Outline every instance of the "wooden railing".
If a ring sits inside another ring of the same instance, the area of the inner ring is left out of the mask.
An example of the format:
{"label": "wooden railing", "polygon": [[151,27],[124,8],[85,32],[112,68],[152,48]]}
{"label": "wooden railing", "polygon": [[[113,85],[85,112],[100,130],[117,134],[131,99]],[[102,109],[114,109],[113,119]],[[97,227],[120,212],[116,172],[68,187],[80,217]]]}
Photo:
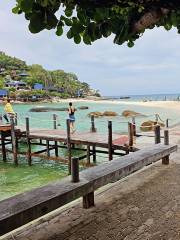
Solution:
{"label": "wooden railing", "polygon": [[[46,186],[35,189],[31,191],[20,194],[0,202],[0,235],[4,234],[23,225],[56,209],[80,197],[83,197],[83,204],[84,208],[88,208],[94,206],[94,191],[103,186],[109,183],[117,181],[146,166],[161,159],[167,159],[162,163],[167,164],[169,163],[169,155],[178,149],[176,145],[167,145],[157,144],[151,147],[129,154],[120,158],[83,171],[78,176],[73,174],[78,174],[72,172],[72,176],[67,177],[58,182],[50,184]],[[75,162],[75,169],[77,169],[77,162]]]}

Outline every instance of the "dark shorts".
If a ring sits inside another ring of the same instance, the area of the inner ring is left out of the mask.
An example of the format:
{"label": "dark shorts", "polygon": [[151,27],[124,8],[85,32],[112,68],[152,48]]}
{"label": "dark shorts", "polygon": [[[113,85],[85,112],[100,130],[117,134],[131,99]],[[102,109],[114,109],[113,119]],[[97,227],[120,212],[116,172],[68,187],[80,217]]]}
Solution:
{"label": "dark shorts", "polygon": [[75,119],[74,114],[72,117],[70,114],[69,118],[70,122],[75,122]]}

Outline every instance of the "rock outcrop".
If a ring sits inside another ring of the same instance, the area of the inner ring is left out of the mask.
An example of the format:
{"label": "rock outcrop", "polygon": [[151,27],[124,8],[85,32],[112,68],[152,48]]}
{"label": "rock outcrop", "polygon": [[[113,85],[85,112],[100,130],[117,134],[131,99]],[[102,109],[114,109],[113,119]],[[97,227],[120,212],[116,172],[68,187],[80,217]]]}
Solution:
{"label": "rock outcrop", "polygon": [[117,116],[118,114],[116,112],[110,111],[105,111],[103,114],[103,116]]}
{"label": "rock outcrop", "polygon": [[91,112],[87,115],[90,117],[92,116],[96,117],[96,118],[105,116],[106,117],[113,117],[119,115],[115,112],[111,111],[106,111],[104,112]]}
{"label": "rock outcrop", "polygon": [[141,124],[140,129],[141,131],[145,132],[150,131],[154,131],[155,124],[156,126],[157,124],[161,126],[159,127],[164,127],[165,126],[164,123],[160,122],[153,121],[149,120],[150,121],[146,121]]}
{"label": "rock outcrop", "polygon": [[94,116],[96,118],[104,116],[103,115],[103,113],[96,111],[98,112],[90,112],[88,115],[89,117]]}
{"label": "rock outcrop", "polygon": [[66,111],[69,109],[67,108],[63,108],[65,107],[60,108],[48,107],[35,107],[33,108],[32,108],[28,111],[31,112],[43,112],[58,111]]}
{"label": "rock outcrop", "polygon": [[145,116],[143,114],[130,110],[126,110],[122,112],[122,116],[127,117],[132,117],[141,116]]}
{"label": "rock outcrop", "polygon": [[89,109],[89,107],[87,106],[81,106],[79,107],[78,108],[78,109],[83,110]]}

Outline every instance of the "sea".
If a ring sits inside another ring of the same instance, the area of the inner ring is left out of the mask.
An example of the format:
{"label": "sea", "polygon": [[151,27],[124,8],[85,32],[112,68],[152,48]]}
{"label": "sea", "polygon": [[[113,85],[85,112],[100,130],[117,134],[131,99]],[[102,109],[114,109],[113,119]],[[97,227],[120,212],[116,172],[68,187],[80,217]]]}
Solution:
{"label": "sea", "polygon": [[[180,122],[180,113],[172,109],[167,110],[162,108],[148,107],[141,106],[134,104],[128,104],[131,101],[173,100],[171,101],[178,100],[179,94],[163,94],[158,95],[128,96],[131,98],[121,99],[127,96],[104,97],[116,102],[108,102],[104,101],[98,102],[75,102],[74,104],[76,108],[87,105],[88,109],[82,110],[77,110],[76,114],[76,124],[75,122],[76,131],[89,131],[91,125],[88,113],[96,111],[100,112],[109,111],[113,111],[117,113],[118,117],[104,117],[95,119],[95,125],[98,132],[105,134],[108,130],[108,121],[112,120],[113,132],[121,134],[127,134],[128,128],[128,123],[131,119],[124,118],[121,113],[125,110],[131,110],[142,114],[142,116],[136,118],[137,130],[143,121],[151,120],[155,120],[155,114],[159,114],[163,122],[169,117],[170,125],[172,125]],[[2,200],[23,192],[45,185],[51,182],[58,181],[68,174],[67,166],[59,162],[41,159],[36,157],[33,158],[33,163],[32,168],[28,166],[26,158],[23,156],[19,156],[19,166],[15,167],[13,163],[11,154],[8,154],[8,159],[7,163],[3,163],[1,154],[0,157],[0,200]],[[66,129],[66,120],[68,116],[67,112],[60,112],[56,111],[48,112],[31,112],[31,108],[42,107],[67,107],[67,103],[61,102],[59,103],[47,103],[25,104],[14,104],[13,107],[18,117],[18,125],[25,126],[25,117],[29,116],[30,122],[30,128],[42,128],[53,129],[53,114],[58,115],[58,129]],[[97,164],[108,161],[107,156],[100,154],[97,157]],[[59,154],[66,158],[67,152],[64,148],[64,150],[59,150]],[[26,144],[22,141],[20,144],[20,150],[26,150]],[[78,155],[83,154],[79,151],[73,153],[73,155]],[[0,111],[3,115],[3,107],[1,104]],[[33,151],[35,151],[37,147],[33,147]]]}
{"label": "sea", "polygon": [[138,95],[127,95],[111,96],[105,96],[105,98],[110,99],[122,100],[125,101],[123,100],[130,101],[166,101],[164,100],[171,101],[175,101],[180,100],[180,93],[168,94],[164,94],[165,93],[161,94],[154,94]]}

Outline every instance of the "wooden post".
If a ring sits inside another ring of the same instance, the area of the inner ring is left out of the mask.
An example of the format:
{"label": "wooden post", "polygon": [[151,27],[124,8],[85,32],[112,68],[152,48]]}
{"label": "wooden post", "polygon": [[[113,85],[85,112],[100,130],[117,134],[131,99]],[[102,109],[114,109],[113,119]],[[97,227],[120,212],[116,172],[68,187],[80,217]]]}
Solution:
{"label": "wooden post", "polygon": [[95,206],[94,199],[94,192],[91,192],[87,194],[88,195],[83,196],[83,208],[87,209],[91,207]]}
{"label": "wooden post", "polygon": [[72,182],[77,183],[75,182],[79,182],[79,159],[77,158],[72,158],[71,172]]}
{"label": "wooden post", "polygon": [[132,147],[133,145],[133,128],[132,123],[128,122],[128,131],[129,143],[129,147]]}
{"label": "wooden post", "polygon": [[0,115],[0,122],[4,121],[3,120],[3,117],[1,113]]}
{"label": "wooden post", "polygon": [[[164,130],[164,143],[165,145],[169,145],[169,131],[168,130]],[[162,164],[164,165],[168,165],[169,163],[169,156],[170,155],[166,156],[163,158],[162,159]]]}
{"label": "wooden post", "polygon": [[[53,114],[53,128],[56,129],[57,129],[57,115],[55,114]],[[55,156],[58,157],[58,146],[57,141],[54,142],[55,146]]]}
{"label": "wooden post", "polygon": [[169,126],[169,119],[166,119],[166,128],[170,127]]}
{"label": "wooden post", "polygon": [[55,114],[53,114],[53,129],[57,129],[57,115]]}
{"label": "wooden post", "polygon": [[30,129],[29,124],[29,117],[26,117],[26,131],[27,145],[27,153],[28,165],[31,166],[32,165],[31,150],[31,140],[29,138]]}
{"label": "wooden post", "polygon": [[96,146],[94,144],[92,147],[93,159],[93,163],[96,163]]}
{"label": "wooden post", "polygon": [[46,140],[46,145],[47,157],[50,157],[49,142],[49,140]]}
{"label": "wooden post", "polygon": [[169,131],[168,130],[164,130],[164,145],[169,145]]}
{"label": "wooden post", "polygon": [[136,124],[135,117],[132,117],[132,121],[133,131],[133,136],[136,136]]}
{"label": "wooden post", "polygon": [[159,115],[157,114],[155,114],[155,121],[158,122]]}
{"label": "wooden post", "polygon": [[155,144],[157,144],[161,142],[160,131],[160,126],[159,125],[155,125],[154,127],[155,139]]}
{"label": "wooden post", "polygon": [[92,115],[91,118],[91,132],[96,132],[97,130],[95,127],[94,115]]}
{"label": "wooden post", "polygon": [[90,145],[87,145],[87,164],[90,165]]}
{"label": "wooden post", "polygon": [[112,121],[108,121],[108,147],[109,157],[109,161],[113,160],[113,156],[112,145]]}
{"label": "wooden post", "polygon": [[3,158],[3,162],[6,162],[7,158],[6,157],[6,153],[5,142],[5,138],[3,130],[1,133],[1,138],[2,152]]}
{"label": "wooden post", "polygon": [[17,167],[18,164],[17,151],[16,137],[15,132],[14,118],[12,116],[10,117],[11,129],[11,133],[12,145],[12,149],[13,153],[14,163]]}
{"label": "wooden post", "polygon": [[66,120],[67,130],[67,144],[68,156],[68,160],[69,174],[71,174],[71,144],[70,129],[70,120],[68,119]]}
{"label": "wooden post", "polygon": [[17,113],[15,113],[15,125],[16,127],[18,123],[17,118]]}

